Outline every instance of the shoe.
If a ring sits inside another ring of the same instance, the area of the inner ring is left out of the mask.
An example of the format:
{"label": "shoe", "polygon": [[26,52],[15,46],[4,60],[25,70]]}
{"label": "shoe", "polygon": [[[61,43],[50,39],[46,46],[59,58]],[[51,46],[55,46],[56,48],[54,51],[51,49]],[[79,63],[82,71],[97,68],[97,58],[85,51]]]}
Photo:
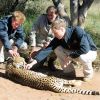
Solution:
{"label": "shoe", "polygon": [[82,79],[84,80],[82,81],[86,82],[90,82],[92,79],[93,78],[86,77]]}
{"label": "shoe", "polygon": [[49,69],[52,71],[56,71],[55,63],[56,57],[50,57],[48,61],[47,61]]}

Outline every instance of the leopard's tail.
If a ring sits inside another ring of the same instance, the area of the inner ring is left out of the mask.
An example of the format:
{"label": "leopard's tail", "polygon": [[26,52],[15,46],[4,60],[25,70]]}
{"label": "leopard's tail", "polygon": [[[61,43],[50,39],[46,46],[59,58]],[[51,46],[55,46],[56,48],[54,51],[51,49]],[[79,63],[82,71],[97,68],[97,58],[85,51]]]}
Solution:
{"label": "leopard's tail", "polygon": [[86,95],[100,95],[100,92],[99,91],[89,90],[75,89],[77,90],[73,89],[69,92],[74,93],[76,93]]}
{"label": "leopard's tail", "polygon": [[86,95],[100,95],[100,92],[99,91],[87,90],[78,89],[73,87],[61,87],[63,88],[59,87],[57,90],[57,87],[55,92],[64,93],[69,93],[73,94],[76,93]]}

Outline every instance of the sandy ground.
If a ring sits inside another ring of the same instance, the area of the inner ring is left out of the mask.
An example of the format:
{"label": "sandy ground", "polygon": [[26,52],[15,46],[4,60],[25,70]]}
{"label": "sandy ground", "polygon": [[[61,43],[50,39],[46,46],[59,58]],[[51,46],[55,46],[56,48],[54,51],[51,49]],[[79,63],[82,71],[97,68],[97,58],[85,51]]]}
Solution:
{"label": "sandy ground", "polygon": [[[55,93],[50,91],[40,90],[34,89],[27,86],[23,86],[10,80],[5,78],[4,76],[5,70],[0,69],[0,100],[100,100],[100,96],[95,96],[76,94],[71,94],[59,93]],[[91,82],[83,82],[82,86],[78,87],[80,88],[85,89],[95,90],[99,90],[100,92],[100,72],[96,72],[94,78]],[[82,70],[80,69],[76,69],[76,74],[78,77],[82,77],[83,76],[82,74]]]}

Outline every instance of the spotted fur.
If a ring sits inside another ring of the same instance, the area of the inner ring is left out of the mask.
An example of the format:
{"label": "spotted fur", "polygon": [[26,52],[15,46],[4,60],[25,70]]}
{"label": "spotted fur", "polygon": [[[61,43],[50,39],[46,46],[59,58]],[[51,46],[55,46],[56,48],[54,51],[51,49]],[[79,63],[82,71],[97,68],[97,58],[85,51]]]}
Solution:
{"label": "spotted fur", "polygon": [[71,80],[67,80],[59,78],[53,76],[49,76],[45,74],[42,73],[29,70],[28,70],[18,67],[14,66],[17,65],[13,62],[14,63],[9,62],[11,63],[7,64],[6,70],[6,74],[9,78],[22,84],[25,85],[35,88],[40,89],[53,91],[59,93],[77,93],[87,95],[100,95],[100,93],[97,91],[87,90],[83,90],[73,87],[69,87],[72,85],[76,85],[80,83],[80,81]]}

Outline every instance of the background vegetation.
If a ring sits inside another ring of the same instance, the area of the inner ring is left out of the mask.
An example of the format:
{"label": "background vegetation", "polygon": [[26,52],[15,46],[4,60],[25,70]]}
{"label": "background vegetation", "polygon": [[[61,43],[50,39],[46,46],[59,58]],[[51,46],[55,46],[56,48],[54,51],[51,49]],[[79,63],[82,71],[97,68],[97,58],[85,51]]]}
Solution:
{"label": "background vegetation", "polygon": [[[100,4],[99,0],[95,0],[94,2],[88,11],[88,14],[85,21],[85,30],[89,33],[90,33],[94,40],[98,48],[100,48],[100,10],[99,8]],[[32,5],[32,3],[30,2],[28,2],[26,8],[28,9],[25,9],[25,12],[27,16],[27,21],[24,23],[25,31],[27,34],[28,36],[28,32],[29,33],[32,26],[32,24],[40,14],[45,13],[46,9],[48,6],[53,4],[51,0],[48,0],[48,3],[47,0],[38,0],[33,3],[37,3],[33,6]],[[69,13],[70,9],[69,4],[69,0],[63,0],[66,10],[67,11],[69,16],[70,16]],[[31,8],[33,7],[34,7],[35,8]]]}
{"label": "background vegetation", "polygon": [[[25,34],[26,32],[26,37],[28,37],[29,32],[30,34],[31,28],[33,23],[40,14],[45,13],[46,10],[49,5],[53,5],[52,0],[0,0],[0,15],[1,17],[5,15],[9,14],[9,11],[20,10],[24,12],[27,18],[27,19],[24,24]],[[93,38],[95,42],[99,49],[100,47],[100,10],[99,8],[100,4],[100,0],[94,0],[94,2],[88,11],[88,14],[85,21],[85,30],[92,35]],[[66,10],[69,16],[70,16],[69,11],[70,13],[69,1],[71,0],[62,0],[64,5],[65,5]]]}
{"label": "background vegetation", "polygon": [[[100,8],[100,4],[99,0],[95,0],[95,1],[90,8],[88,12],[88,13],[85,23],[85,27],[87,31],[91,34],[95,42],[100,49],[100,11],[99,6]],[[96,3],[96,1],[97,1],[97,2]]]}

